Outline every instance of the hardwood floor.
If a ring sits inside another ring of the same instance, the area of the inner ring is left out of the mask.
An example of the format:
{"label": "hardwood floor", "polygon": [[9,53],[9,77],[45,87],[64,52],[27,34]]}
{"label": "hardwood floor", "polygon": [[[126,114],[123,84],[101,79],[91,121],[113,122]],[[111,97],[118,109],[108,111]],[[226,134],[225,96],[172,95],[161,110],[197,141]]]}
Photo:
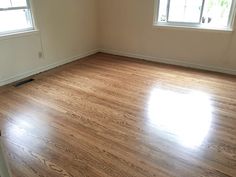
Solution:
{"label": "hardwood floor", "polygon": [[220,177],[236,176],[236,77],[227,75],[195,70],[115,56],[100,53],[61,67],[54,70],[34,77],[35,81],[19,87],[10,87],[1,91],[0,96],[0,128],[3,132],[3,141],[12,172],[15,177],[99,177],[187,177],[214,176]]}

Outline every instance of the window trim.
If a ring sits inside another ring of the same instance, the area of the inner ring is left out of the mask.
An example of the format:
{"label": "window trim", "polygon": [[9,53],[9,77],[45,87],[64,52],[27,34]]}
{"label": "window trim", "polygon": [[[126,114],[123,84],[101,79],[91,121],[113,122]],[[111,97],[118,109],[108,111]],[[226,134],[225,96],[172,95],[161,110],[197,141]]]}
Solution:
{"label": "window trim", "polygon": [[[228,21],[228,26],[226,27],[213,27],[202,25],[201,23],[197,24],[199,23],[178,22],[159,22],[158,20],[159,16],[159,12],[160,0],[154,0],[154,13],[153,24],[155,27],[168,28],[181,28],[192,29],[203,30],[222,31],[226,31],[231,32],[229,31],[234,31],[235,26],[236,10],[236,0],[232,0],[232,4],[231,6],[230,13]],[[168,7],[167,8],[167,16],[168,14],[169,7]],[[204,8],[203,6],[202,9],[203,9],[201,13],[203,12]],[[168,4],[170,1],[171,0],[168,0]],[[205,1],[206,0],[203,0],[203,4]],[[200,19],[202,17],[202,13],[201,15]],[[169,3],[168,5],[166,6],[169,6]],[[167,18],[168,20],[168,17]]]}
{"label": "window trim", "polygon": [[1,35],[0,33],[0,41],[4,40],[8,40],[12,39],[25,37],[39,34],[41,32],[38,30],[29,30],[25,31],[17,32],[13,33]]}
{"label": "window trim", "polygon": [[0,8],[0,11],[4,11],[15,10],[28,9],[30,9],[26,6],[21,6],[17,7],[13,7],[5,8]]}
{"label": "window trim", "polygon": [[12,7],[4,8],[0,8],[0,11],[4,11],[17,10],[22,10],[27,9],[30,13],[30,20],[31,18],[32,27],[25,28],[17,30],[11,30],[3,32],[0,32],[0,38],[4,37],[5,36],[9,37],[9,36],[13,35],[14,36],[19,33],[20,34],[32,32],[37,31],[37,30],[34,17],[32,8],[31,4],[31,0],[26,0],[26,2],[27,6]]}

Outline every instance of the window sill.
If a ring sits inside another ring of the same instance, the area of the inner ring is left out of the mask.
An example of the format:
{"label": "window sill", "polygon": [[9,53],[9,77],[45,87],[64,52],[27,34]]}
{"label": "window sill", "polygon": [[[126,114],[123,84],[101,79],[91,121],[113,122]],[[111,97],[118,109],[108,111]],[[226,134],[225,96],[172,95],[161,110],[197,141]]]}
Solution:
{"label": "window sill", "polygon": [[171,29],[186,30],[204,31],[211,32],[219,32],[228,33],[233,32],[233,29],[229,28],[218,28],[202,27],[198,27],[192,26],[194,27],[186,26],[176,25],[172,25],[161,23],[154,23],[154,25],[153,23],[154,27],[162,29]]}
{"label": "window sill", "polygon": [[16,32],[8,34],[0,34],[0,40],[6,40],[14,38],[18,38],[26,36],[31,36],[29,35],[37,34],[39,31],[35,29],[31,30],[29,30]]}

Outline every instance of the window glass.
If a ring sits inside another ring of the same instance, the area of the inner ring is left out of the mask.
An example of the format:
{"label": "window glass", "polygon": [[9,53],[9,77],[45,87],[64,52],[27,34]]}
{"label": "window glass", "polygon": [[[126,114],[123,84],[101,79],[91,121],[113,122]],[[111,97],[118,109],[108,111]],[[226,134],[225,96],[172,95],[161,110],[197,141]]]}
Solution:
{"label": "window glass", "polygon": [[12,4],[13,7],[26,6],[27,6],[27,4],[26,0],[11,0]]}
{"label": "window glass", "polygon": [[203,12],[202,23],[206,25],[213,26],[227,26],[228,24],[229,17],[232,3],[232,0],[206,0],[205,3],[205,7]]}
{"label": "window glass", "polygon": [[7,8],[11,6],[11,4],[9,0],[0,0],[0,8]]}
{"label": "window glass", "polygon": [[166,0],[163,0],[159,1],[159,14],[158,18],[160,18],[158,20],[162,22],[166,22],[167,20],[167,5],[168,1]]}
{"label": "window glass", "polygon": [[13,32],[22,31],[26,30],[33,29],[33,25],[31,11],[29,7],[28,6],[27,0],[0,0],[0,35]]}
{"label": "window glass", "polygon": [[178,22],[195,23],[199,23],[201,16],[201,11],[203,0],[170,0],[169,16],[169,20],[167,21]]}
{"label": "window glass", "polygon": [[33,28],[31,16],[30,11],[27,9],[21,9],[17,10],[12,10],[4,11],[0,11],[0,21],[1,25],[0,26],[0,33],[2,33],[13,32],[22,30],[27,29]]}
{"label": "window glass", "polygon": [[159,5],[157,22],[169,26],[181,26],[206,28],[217,29],[221,29],[232,30],[234,18],[235,10],[235,2],[232,0],[156,0],[158,5]]}

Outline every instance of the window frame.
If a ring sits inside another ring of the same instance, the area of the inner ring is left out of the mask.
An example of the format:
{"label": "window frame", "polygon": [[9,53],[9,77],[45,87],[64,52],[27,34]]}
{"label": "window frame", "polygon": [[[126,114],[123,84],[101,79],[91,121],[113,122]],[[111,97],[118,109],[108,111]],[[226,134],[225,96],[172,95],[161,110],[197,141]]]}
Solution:
{"label": "window frame", "polygon": [[11,30],[2,32],[0,32],[0,37],[5,36],[14,35],[19,33],[21,34],[25,32],[31,32],[36,30],[36,26],[33,14],[33,12],[31,4],[31,0],[26,0],[26,6],[11,7],[5,8],[0,8],[0,11],[4,11],[19,10],[27,10],[31,13],[29,13],[32,25],[32,27],[28,27],[27,29],[27,27],[22,29]]}
{"label": "window frame", "polygon": [[227,26],[228,27],[214,27],[202,25],[201,22],[202,17],[204,9],[205,1],[206,0],[201,0],[203,1],[203,5],[201,9],[200,18],[200,19],[199,23],[183,22],[176,22],[168,21],[168,18],[170,6],[170,0],[167,0],[167,21],[165,22],[160,22],[158,21],[159,17],[159,13],[160,1],[162,0],[154,0],[154,21],[153,25],[159,27],[168,27],[181,28],[200,29],[211,30],[228,31],[232,31],[234,30],[236,14],[236,0],[232,0],[232,4],[230,10]]}

